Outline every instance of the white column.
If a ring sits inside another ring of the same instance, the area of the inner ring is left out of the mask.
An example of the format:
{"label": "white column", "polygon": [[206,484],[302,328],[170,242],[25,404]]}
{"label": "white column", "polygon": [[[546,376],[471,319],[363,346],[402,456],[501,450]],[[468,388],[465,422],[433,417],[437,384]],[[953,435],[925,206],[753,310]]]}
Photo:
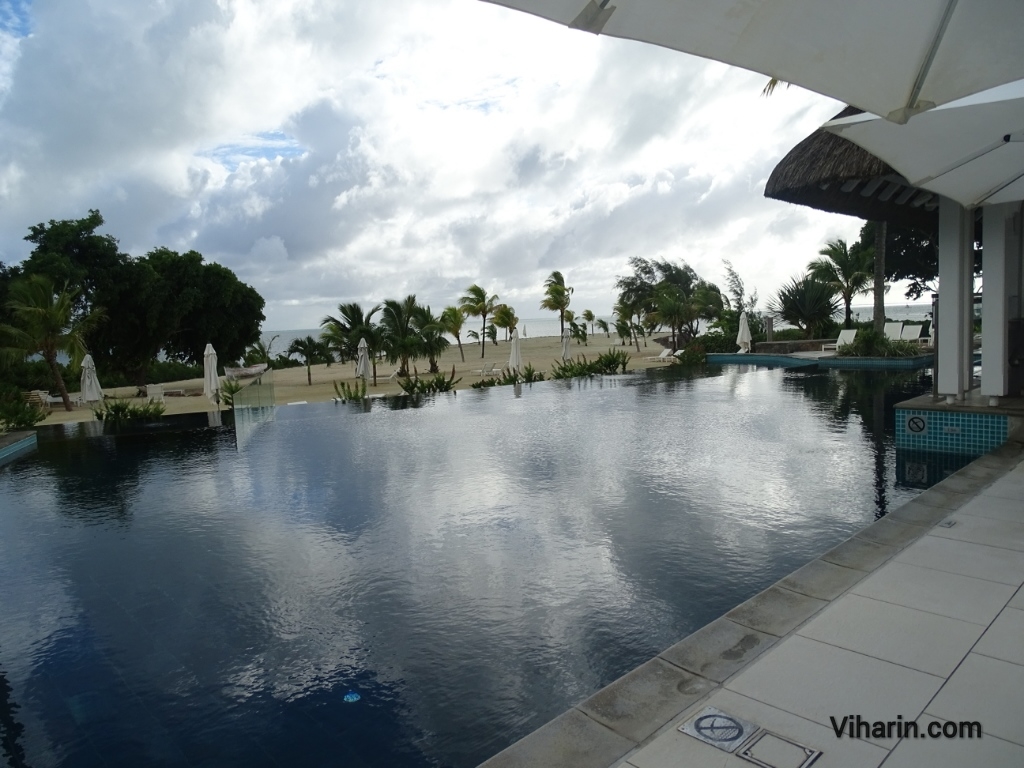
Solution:
{"label": "white column", "polygon": [[938,323],[938,369],[936,373],[939,396],[946,396],[947,402],[962,400],[969,385],[969,372],[970,356],[964,352],[969,349],[970,339],[967,331],[973,309],[972,291],[966,287],[973,274],[971,216],[961,205],[949,199],[941,198],[939,209],[939,283],[940,305]]}
{"label": "white column", "polygon": [[983,360],[981,393],[990,398],[989,405],[998,405],[997,398],[1008,394],[1008,361],[1007,324],[1011,316],[1011,301],[1014,296],[1019,297],[1020,225],[1020,203],[1009,203],[983,207],[983,301],[982,344]]}

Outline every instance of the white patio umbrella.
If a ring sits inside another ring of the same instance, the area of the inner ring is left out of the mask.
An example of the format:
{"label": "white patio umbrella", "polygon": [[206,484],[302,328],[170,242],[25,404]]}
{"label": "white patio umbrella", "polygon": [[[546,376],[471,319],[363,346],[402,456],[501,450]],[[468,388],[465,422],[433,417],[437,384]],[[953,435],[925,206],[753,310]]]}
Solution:
{"label": "white patio umbrella", "polygon": [[364,337],[360,339],[357,349],[357,358],[355,372],[357,377],[365,380],[369,378],[371,374],[371,370],[368,353],[368,345]]}
{"label": "white patio umbrella", "polygon": [[204,395],[215,404],[219,404],[219,381],[217,373],[217,355],[212,345],[208,343],[204,351],[204,385],[203,389]]}
{"label": "white patio umbrella", "polygon": [[968,207],[1014,201],[1024,199],[1024,79],[937,108],[917,117],[906,125],[898,125],[869,114],[861,114],[829,121],[822,128],[844,137],[880,158],[902,174],[912,185],[946,196]]}
{"label": "white patio umbrella", "polygon": [[739,329],[736,341],[737,346],[740,348],[739,353],[746,353],[750,352],[752,338],[749,327],[746,311],[741,312],[739,323]]}
{"label": "white patio umbrella", "polygon": [[523,366],[522,362],[521,345],[518,329],[513,329],[511,340],[511,350],[509,362],[509,369],[517,374]]}
{"label": "white patio umbrella", "polygon": [[80,394],[83,402],[93,402],[102,401],[104,396],[97,376],[94,362],[90,354],[86,354],[82,361],[81,367]]}
{"label": "white patio umbrella", "polygon": [[901,123],[917,112],[1024,77],[1024,48],[1021,44],[1020,0],[901,0],[719,0],[618,0],[618,7],[607,0],[485,0],[589,32],[651,43],[751,70],[792,83]]}
{"label": "white patio umbrella", "polygon": [[570,329],[564,328],[561,335],[562,355],[562,361],[570,359],[570,353],[569,348],[571,335],[570,333]]}

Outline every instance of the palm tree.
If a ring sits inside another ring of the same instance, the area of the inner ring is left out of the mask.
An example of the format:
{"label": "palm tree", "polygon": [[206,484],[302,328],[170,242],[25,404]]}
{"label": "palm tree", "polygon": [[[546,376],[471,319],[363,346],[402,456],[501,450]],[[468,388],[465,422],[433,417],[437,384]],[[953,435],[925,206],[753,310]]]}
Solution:
{"label": "palm tree", "polygon": [[329,347],[324,341],[318,340],[311,336],[293,340],[286,352],[287,356],[297,355],[302,357],[307,370],[307,382],[311,387],[311,365],[326,362],[330,364],[332,357]]}
{"label": "palm tree", "polygon": [[243,363],[247,366],[257,365],[261,363],[270,364],[273,343],[280,335],[274,335],[266,345],[260,340],[255,343],[247,349],[243,358]]}
{"label": "palm tree", "polygon": [[459,298],[458,303],[461,310],[468,316],[482,317],[481,331],[479,335],[481,342],[481,359],[485,356],[486,349],[487,323],[487,318],[498,304],[498,295],[487,296],[485,289],[474,283],[466,289],[466,294]]}
{"label": "palm tree", "polygon": [[429,372],[435,374],[440,372],[437,362],[437,357],[441,354],[450,346],[450,342],[443,335],[445,330],[440,318],[433,315],[429,306],[415,306],[413,313],[412,322],[413,326],[419,333],[422,352],[427,355],[429,362]]}
{"label": "palm tree", "polygon": [[80,292],[68,290],[66,286],[58,293],[49,277],[33,275],[10,285],[7,306],[13,324],[0,325],[0,338],[3,342],[0,352],[6,359],[14,361],[23,359],[28,355],[39,354],[46,361],[67,411],[74,410],[57,362],[58,353],[68,354],[73,366],[79,365],[86,352],[85,338],[106,314],[101,308],[95,308],[83,316],[76,316],[75,305]]}
{"label": "palm tree", "polygon": [[540,304],[541,309],[559,312],[560,322],[560,332],[564,332],[566,319],[565,314],[570,304],[573,288],[565,285],[565,279],[561,272],[556,270],[552,272],[545,282],[545,297]]}
{"label": "palm tree", "polygon": [[401,301],[390,299],[384,301],[381,317],[381,324],[384,340],[384,348],[388,361],[392,363],[399,362],[399,376],[407,377],[409,373],[409,360],[417,357],[423,349],[420,335],[414,326],[414,317],[418,307],[415,295],[411,294]]}
{"label": "palm tree", "polygon": [[781,288],[775,299],[768,307],[770,312],[788,323],[805,331],[806,338],[814,338],[839,310],[839,301],[833,286],[807,275],[801,278],[795,278]]}
{"label": "palm tree", "polygon": [[833,286],[845,305],[844,328],[850,328],[852,324],[851,305],[854,296],[869,291],[872,284],[874,273],[871,254],[855,249],[852,253],[843,239],[830,241],[818,253],[825,258],[813,260],[808,267],[809,272],[815,279]]}
{"label": "palm tree", "polygon": [[606,333],[606,337],[610,337],[610,328],[609,323],[605,320],[599,318],[595,320],[596,326],[601,330]]}
{"label": "palm tree", "polygon": [[585,309],[581,314],[581,316],[585,322],[590,323],[591,327],[591,333],[593,336],[594,330],[594,325],[596,318],[595,314],[589,309]]}
{"label": "palm tree", "polygon": [[494,309],[492,321],[496,327],[504,329],[506,333],[506,341],[510,338],[511,332],[518,324],[519,319],[515,314],[514,308],[506,304],[501,304]]}
{"label": "palm tree", "polygon": [[[339,304],[337,317],[327,315],[321,322],[321,339],[327,342],[332,350],[342,362],[356,357],[360,337],[366,337],[369,345],[374,326],[373,317],[382,308],[379,304],[372,307],[368,312],[364,312],[360,304],[352,302]],[[370,346],[371,354],[376,355],[381,349]]]}
{"label": "palm tree", "polygon": [[460,336],[465,320],[465,314],[456,306],[448,306],[442,312],[440,318],[440,322],[445,333],[449,334],[455,338],[458,346],[462,362],[466,362]]}
{"label": "palm tree", "polygon": [[652,315],[652,320],[670,327],[672,338],[672,350],[680,348],[677,342],[677,329],[681,332],[682,327],[693,319],[696,314],[695,307],[679,289],[669,284],[661,288],[656,295],[656,310]]}

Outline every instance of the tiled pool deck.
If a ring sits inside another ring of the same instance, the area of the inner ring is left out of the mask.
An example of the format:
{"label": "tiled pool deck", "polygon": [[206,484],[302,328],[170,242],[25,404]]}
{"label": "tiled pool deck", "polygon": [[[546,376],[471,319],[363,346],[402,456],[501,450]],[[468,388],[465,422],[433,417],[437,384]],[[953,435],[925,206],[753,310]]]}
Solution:
{"label": "tiled pool deck", "polygon": [[[827,553],[664,652],[484,763],[489,768],[520,766],[571,768],[796,767],[819,752],[813,767],[890,768],[984,766],[1024,766],[1024,514],[1024,446],[1017,432],[1011,441],[979,459]],[[677,730],[709,706],[770,732],[748,729],[730,753]],[[838,738],[829,719],[847,717],[872,721],[918,721],[922,737]],[[924,732],[929,722],[980,722],[982,738],[931,739]],[[745,751],[762,762],[739,756]]]}

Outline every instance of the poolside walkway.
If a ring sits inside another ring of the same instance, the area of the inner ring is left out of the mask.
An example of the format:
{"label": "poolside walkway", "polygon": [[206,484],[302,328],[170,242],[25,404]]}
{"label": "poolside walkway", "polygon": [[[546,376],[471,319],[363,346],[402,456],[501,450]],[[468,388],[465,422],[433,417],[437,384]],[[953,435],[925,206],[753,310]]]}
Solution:
{"label": "poolside walkway", "polygon": [[[1024,517],[1024,443],[1015,439],[963,469],[816,560],[659,655],[483,764],[489,768],[520,766],[575,768],[783,767],[936,768],[971,766],[1024,766]],[[980,722],[982,738],[959,736],[960,722]],[[927,730],[944,726],[959,733],[955,738],[931,738]],[[920,734],[898,736],[904,723],[916,721]],[[868,724],[857,739],[848,735],[859,717]],[[710,741],[679,731],[680,725]]]}

